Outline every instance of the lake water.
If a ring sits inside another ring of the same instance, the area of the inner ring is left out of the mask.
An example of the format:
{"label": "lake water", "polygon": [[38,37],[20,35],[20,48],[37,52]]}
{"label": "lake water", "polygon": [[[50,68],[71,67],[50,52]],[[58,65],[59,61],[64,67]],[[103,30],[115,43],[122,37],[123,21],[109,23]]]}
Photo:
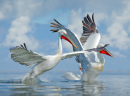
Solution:
{"label": "lake water", "polygon": [[21,79],[24,75],[25,74],[4,73],[0,73],[0,96],[130,96],[130,75],[99,75],[95,82],[91,82],[73,81],[68,81],[61,77],[61,74],[53,73],[49,73],[43,74],[40,78],[41,80],[42,81],[37,84],[33,84],[29,85],[22,84]]}

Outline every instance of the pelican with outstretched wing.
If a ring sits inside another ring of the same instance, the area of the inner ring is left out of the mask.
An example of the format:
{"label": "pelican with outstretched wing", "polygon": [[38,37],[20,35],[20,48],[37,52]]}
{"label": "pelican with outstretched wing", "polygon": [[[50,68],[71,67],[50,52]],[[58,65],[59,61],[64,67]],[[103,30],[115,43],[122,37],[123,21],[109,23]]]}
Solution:
{"label": "pelican with outstretched wing", "polygon": [[[78,77],[74,74],[70,72],[66,74],[65,73],[62,77],[66,78],[67,79],[71,80],[71,77],[73,78],[72,80],[79,80],[88,81],[93,79],[97,77],[103,69],[104,67],[105,60],[103,56],[101,55],[104,54],[105,54],[109,56],[114,57],[105,47],[105,45],[103,49],[102,47],[101,50],[96,51],[96,50],[94,51],[83,53],[76,56],[76,61],[81,64],[79,64],[79,68],[81,73],[81,77],[78,76]],[[66,28],[62,25],[56,20],[55,19],[53,20],[57,23],[51,23],[51,24],[55,25],[50,27],[54,27],[56,28],[55,30],[59,29],[63,29],[66,30],[68,37],[72,39],[75,44],[76,44],[77,48],[73,47],[73,51],[79,51],[86,50],[94,48],[98,49],[99,48],[103,46],[102,44],[99,44],[100,38],[100,34],[96,28],[96,25],[94,19],[94,14],[92,14],[92,20],[88,14],[87,15],[82,22],[83,24],[83,33],[80,39],[78,38],[76,34],[72,32],[68,29]]]}
{"label": "pelican with outstretched wing", "polygon": [[61,39],[63,39],[63,38],[68,41],[76,48],[77,48],[77,47],[71,39],[72,38],[68,38],[67,32],[63,29],[59,29],[61,30],[51,30],[54,32],[58,32],[59,36],[58,45],[58,49],[56,55],[50,55],[44,56],[30,50],[27,50],[26,44],[24,42],[24,45],[17,46],[13,48],[10,48],[11,56],[11,57],[15,62],[19,62],[20,64],[25,65],[29,67],[30,67],[34,66],[32,70],[26,75],[23,77],[22,82],[24,83],[32,81],[33,79],[47,71],[51,70],[53,68],[58,64],[61,59],[64,60],[62,59],[70,58],[74,56],[78,55],[82,53],[84,53],[84,51],[80,51],[68,53],[62,54],[62,48]]}

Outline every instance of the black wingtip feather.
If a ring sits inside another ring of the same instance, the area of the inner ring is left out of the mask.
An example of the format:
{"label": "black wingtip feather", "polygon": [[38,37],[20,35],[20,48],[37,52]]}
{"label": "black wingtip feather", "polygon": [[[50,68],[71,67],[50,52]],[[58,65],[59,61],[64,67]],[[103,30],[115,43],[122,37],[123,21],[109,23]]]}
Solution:
{"label": "black wingtip feather", "polygon": [[54,21],[58,23],[58,24],[62,26],[55,18]]}
{"label": "black wingtip feather", "polygon": [[87,13],[87,19],[88,19],[91,24],[92,22],[92,21],[89,15]]}
{"label": "black wingtip feather", "polygon": [[49,31],[57,32],[60,30],[57,29],[53,29]]}
{"label": "black wingtip feather", "polygon": [[23,47],[24,49],[23,45],[20,45],[22,49]]}
{"label": "black wingtip feather", "polygon": [[24,43],[23,43],[26,50],[27,50],[26,44]]}
{"label": "black wingtip feather", "polygon": [[89,29],[90,28],[88,24],[86,24],[83,20],[82,22],[83,26]]}
{"label": "black wingtip feather", "polygon": [[84,20],[87,25],[90,25],[90,23],[87,18],[88,17],[84,17]]}
{"label": "black wingtip feather", "polygon": [[94,12],[92,15],[92,20],[95,25],[94,16]]}

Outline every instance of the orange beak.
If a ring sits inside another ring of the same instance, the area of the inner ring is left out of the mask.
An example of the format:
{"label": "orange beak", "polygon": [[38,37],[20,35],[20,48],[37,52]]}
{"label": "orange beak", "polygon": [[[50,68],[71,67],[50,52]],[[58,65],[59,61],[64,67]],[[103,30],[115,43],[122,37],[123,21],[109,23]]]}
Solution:
{"label": "orange beak", "polygon": [[61,38],[61,39],[65,39],[67,41],[71,44],[72,44],[72,47],[73,45],[76,49],[77,47],[74,43],[73,41],[62,35]]}
{"label": "orange beak", "polygon": [[114,57],[105,47],[104,50],[99,51],[99,53],[108,55],[109,56]]}

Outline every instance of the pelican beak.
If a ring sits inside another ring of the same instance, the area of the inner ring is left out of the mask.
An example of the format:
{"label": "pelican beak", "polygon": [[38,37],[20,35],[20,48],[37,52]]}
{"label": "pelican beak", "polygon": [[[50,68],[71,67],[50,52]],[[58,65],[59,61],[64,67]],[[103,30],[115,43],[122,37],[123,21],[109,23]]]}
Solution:
{"label": "pelican beak", "polygon": [[105,47],[103,50],[99,51],[99,53],[108,55],[109,56],[114,57]]}
{"label": "pelican beak", "polygon": [[76,44],[72,41],[68,35],[63,35],[65,36],[61,35],[61,39],[63,39],[67,41],[71,44],[73,45],[71,46],[75,46],[73,47],[77,48]]}

